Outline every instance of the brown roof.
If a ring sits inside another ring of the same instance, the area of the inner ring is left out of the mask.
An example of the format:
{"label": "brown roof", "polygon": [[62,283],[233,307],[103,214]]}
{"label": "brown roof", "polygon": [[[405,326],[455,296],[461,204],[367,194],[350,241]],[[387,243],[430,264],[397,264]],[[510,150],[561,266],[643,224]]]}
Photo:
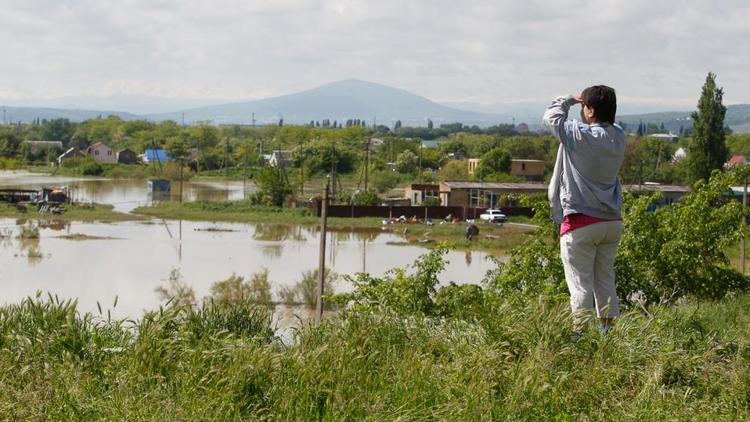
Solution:
{"label": "brown roof", "polygon": [[[537,191],[546,191],[548,187],[548,183],[516,183],[494,182],[469,182],[447,181],[442,183],[446,186],[452,189],[491,189],[514,190]],[[687,193],[691,190],[689,186],[654,184],[644,184],[642,185],[623,185],[624,191],[653,191],[666,192]]]}

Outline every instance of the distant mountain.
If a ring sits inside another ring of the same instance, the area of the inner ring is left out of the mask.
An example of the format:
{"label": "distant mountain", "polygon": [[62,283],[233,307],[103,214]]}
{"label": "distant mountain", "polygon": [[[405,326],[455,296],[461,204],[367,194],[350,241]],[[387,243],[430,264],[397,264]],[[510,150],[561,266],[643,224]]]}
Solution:
{"label": "distant mountain", "polygon": [[0,110],[2,114],[0,122],[14,123],[18,122],[27,123],[32,122],[37,119],[48,120],[61,118],[76,122],[112,115],[118,116],[124,120],[131,120],[138,119],[139,115],[123,112],[99,110],[84,110],[53,108],[27,107],[3,106]]}
{"label": "distant mountain", "polygon": [[[677,134],[681,127],[685,129],[692,128],[691,111],[674,111],[668,112],[625,115],[617,117],[618,121],[624,122],[630,130],[635,130],[641,121],[645,124],[653,123],[660,127],[663,122],[666,131],[671,131]],[[725,118],[725,124],[731,128],[735,133],[750,133],[750,104],[727,105],[727,112]]]}
{"label": "distant mountain", "polygon": [[282,116],[286,123],[301,124],[328,119],[341,123],[349,119],[365,119],[370,125],[376,118],[378,123],[390,126],[397,120],[401,120],[403,125],[425,126],[430,118],[436,126],[443,123],[459,122],[484,126],[511,121],[494,114],[461,110],[438,104],[428,99],[403,90],[379,84],[354,79],[350,79],[332,83],[298,93],[253,101],[189,109],[180,112],[150,115],[149,118],[157,120],[180,120],[184,111],[186,122],[209,121],[216,123],[250,123],[253,113],[258,124],[277,123]]}

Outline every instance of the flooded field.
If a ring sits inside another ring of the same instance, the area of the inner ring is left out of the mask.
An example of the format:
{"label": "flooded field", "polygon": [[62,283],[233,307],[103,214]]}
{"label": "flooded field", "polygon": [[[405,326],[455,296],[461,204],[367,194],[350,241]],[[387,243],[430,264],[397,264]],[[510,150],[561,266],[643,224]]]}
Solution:
{"label": "flooded field", "polygon": [[[146,310],[156,309],[161,303],[157,288],[167,286],[170,275],[175,269],[181,274],[183,282],[194,289],[198,299],[209,295],[212,284],[235,274],[246,278],[267,268],[273,297],[279,301],[281,289],[297,284],[304,272],[316,270],[318,264],[319,234],[317,228],[271,224],[244,224],[154,220],[111,223],[37,221],[32,219],[0,219],[0,283],[3,293],[0,303],[13,303],[38,291],[49,292],[63,298],[78,298],[81,311],[96,312],[98,301],[105,310],[111,308],[116,296],[119,304],[112,310],[112,317],[138,317]],[[329,232],[326,258],[328,267],[341,276],[364,272],[379,276],[392,268],[409,266],[420,255],[427,252],[427,248],[389,244],[404,241],[399,235],[363,229],[355,232]],[[37,174],[0,172],[0,187],[69,186],[76,200],[114,205],[117,210],[127,212],[150,201],[145,181],[48,177]],[[441,282],[478,283],[494,264],[481,252],[450,252],[447,257],[449,264],[440,278]],[[243,182],[223,183],[186,183],[184,189],[185,199],[227,200],[243,198]],[[298,316],[306,317],[307,309],[278,307],[276,315],[280,326],[293,324]],[[39,228],[39,239],[18,238],[24,228],[33,227]],[[340,279],[334,287],[337,292],[347,291],[351,287]]]}
{"label": "flooded field", "polygon": [[[78,298],[82,310],[95,312],[97,300],[106,308],[118,297],[118,305],[113,311],[113,317],[139,316],[143,311],[157,308],[160,302],[155,289],[166,284],[173,269],[179,270],[185,283],[194,288],[199,298],[207,295],[212,284],[235,274],[246,277],[264,268],[268,269],[272,292],[277,299],[280,288],[296,284],[303,272],[317,269],[319,234],[315,228],[258,224],[241,224],[154,220],[149,222],[93,223],[43,223],[0,218],[0,282],[3,288],[2,303],[16,302],[38,290],[55,294],[65,298]],[[376,232],[330,232],[326,264],[340,275],[365,272],[380,276],[393,267],[407,266],[427,250],[419,247],[390,245],[389,242],[402,240],[398,235]],[[449,264],[440,278],[442,282],[477,283],[493,264],[481,252],[451,252],[448,256]],[[31,223],[39,228],[39,239],[18,239],[22,229]],[[350,286],[340,280],[336,285],[336,291],[346,291]]]}
{"label": "flooded field", "polygon": [[[74,201],[87,202],[93,202],[113,205],[116,211],[129,212],[139,206],[151,204],[152,199],[146,188],[147,180],[62,177],[55,177],[41,174],[12,171],[0,171],[0,187],[7,188],[33,188],[67,186]],[[241,181],[232,181],[228,182],[183,182],[183,200],[187,201],[200,200],[238,200],[244,197],[245,187]],[[172,183],[172,193],[165,198],[173,200],[179,200],[179,183]],[[246,188],[247,193],[251,193],[256,189],[249,181]]]}

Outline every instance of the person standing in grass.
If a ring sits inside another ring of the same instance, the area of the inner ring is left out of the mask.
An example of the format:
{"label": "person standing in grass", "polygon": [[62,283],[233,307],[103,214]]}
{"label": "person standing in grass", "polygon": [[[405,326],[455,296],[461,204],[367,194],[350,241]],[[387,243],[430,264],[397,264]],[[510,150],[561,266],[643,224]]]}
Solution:
{"label": "person standing in grass", "polygon": [[[560,241],[561,253],[574,321],[574,336],[580,335],[594,307],[600,322],[600,332],[609,331],[613,317],[620,315],[615,283],[614,262],[623,227],[621,216],[622,190],[618,174],[624,157],[625,137],[622,128],[615,123],[616,97],[614,89],[601,85],[587,88],[578,96],[557,97],[544,113],[544,122],[560,142],[555,166],[548,191],[553,220],[560,225]],[[567,121],[569,108],[577,104],[581,104],[581,121]]]}

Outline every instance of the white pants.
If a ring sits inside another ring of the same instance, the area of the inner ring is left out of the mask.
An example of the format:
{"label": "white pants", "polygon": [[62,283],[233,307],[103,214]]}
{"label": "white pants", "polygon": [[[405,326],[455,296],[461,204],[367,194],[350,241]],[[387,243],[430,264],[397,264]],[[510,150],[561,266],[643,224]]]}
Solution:
{"label": "white pants", "polygon": [[619,307],[615,284],[614,262],[622,231],[622,221],[607,221],[592,224],[566,233],[560,239],[562,260],[567,284],[571,297],[571,308],[576,322],[581,322],[596,304],[596,313],[598,318],[611,318],[619,315]]}

